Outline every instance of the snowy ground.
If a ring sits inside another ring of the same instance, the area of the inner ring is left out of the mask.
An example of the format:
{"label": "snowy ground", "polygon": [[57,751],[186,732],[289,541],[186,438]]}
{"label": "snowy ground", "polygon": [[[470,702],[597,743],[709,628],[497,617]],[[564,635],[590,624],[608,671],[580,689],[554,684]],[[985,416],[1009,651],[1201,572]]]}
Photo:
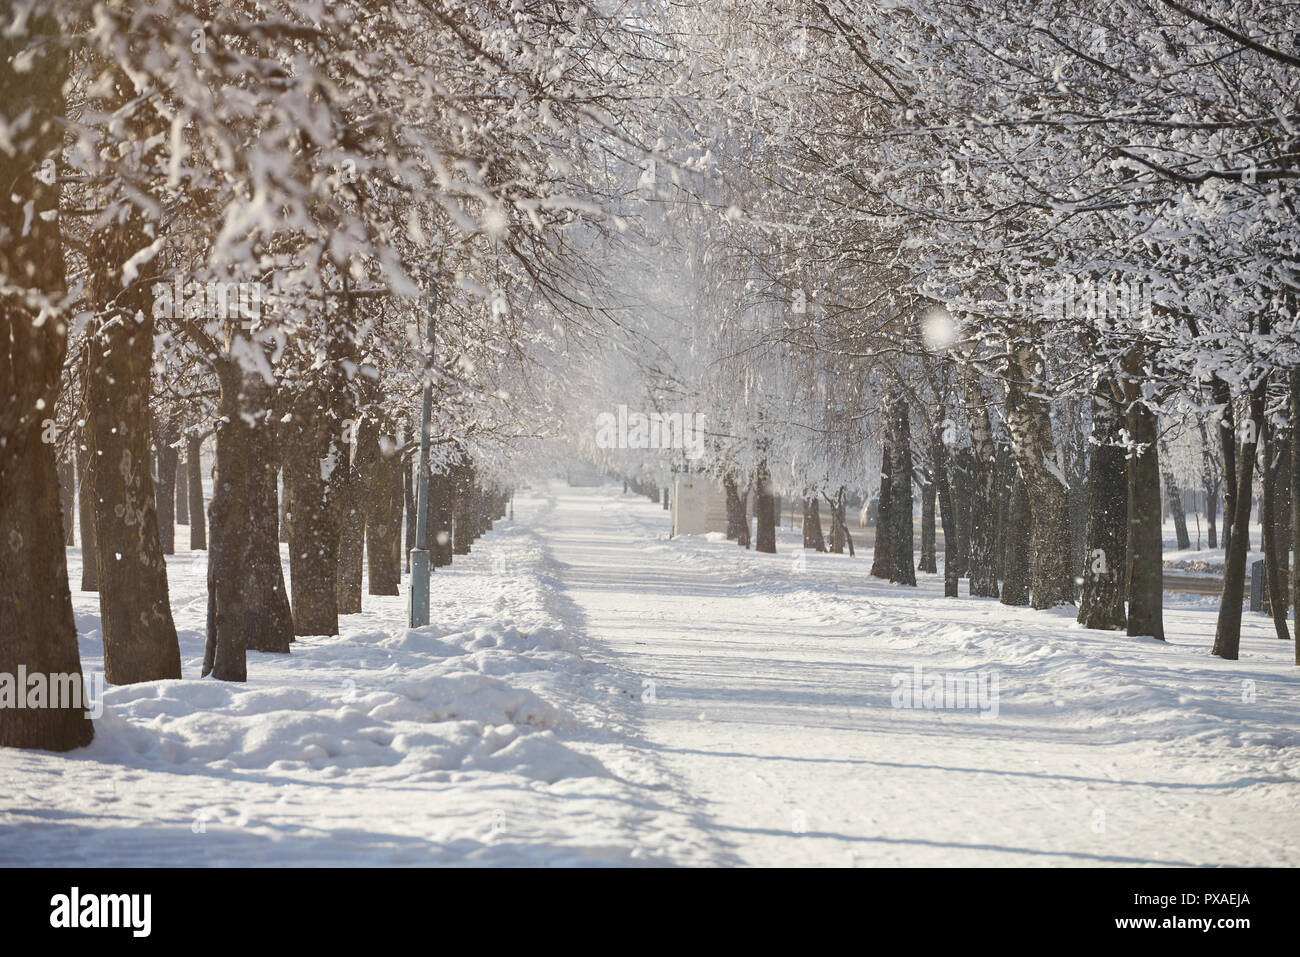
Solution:
{"label": "snowy ground", "polygon": [[[0,865],[338,865],[691,863],[712,860],[712,843],[691,809],[672,792],[656,758],[628,733],[620,702],[640,693],[640,679],[589,661],[587,639],[568,625],[575,616],[537,534],[522,521],[503,522],[467,555],[432,577],[433,625],[407,632],[404,581],[402,598],[365,597],[366,613],[343,617],[343,635],[298,640],[290,656],[251,653],[246,686],[199,679],[205,615],[206,552],[187,552],[187,530],[179,527],[178,554],[168,562],[171,597],[182,646],[183,680],[110,688],[92,746],[66,756],[0,749]],[[85,669],[102,670],[97,597],[73,591]],[[550,506],[545,500],[519,498],[515,514],[523,521]],[[71,579],[80,582],[80,550],[69,549]]]}
{"label": "snowy ground", "polygon": [[[649,503],[626,506],[611,489],[598,496],[563,490],[546,532],[558,559],[572,565],[565,579],[591,630],[629,667],[655,680],[656,703],[646,706],[643,729],[708,813],[711,828],[747,864],[1190,864],[1295,865],[1300,858],[1300,671],[1291,664],[1293,647],[1273,637],[1267,618],[1247,615],[1240,663],[1210,658],[1216,604],[1166,596],[1167,644],[1080,629],[1071,614],[1012,609],[987,599],[944,599],[940,578],[926,575],[915,590],[868,579],[866,559],[799,553],[794,533],[783,529],[777,556],[748,553],[728,543],[692,538],[664,541],[664,514]],[[996,718],[975,711],[892,708],[894,677],[911,675],[918,664],[928,673],[997,674],[999,690]]]}
{"label": "snowy ground", "polygon": [[[1166,595],[1167,644],[1077,628],[1070,614],[1011,609],[986,599],[946,599],[935,575],[910,590],[868,578],[869,558],[801,553],[795,532],[782,528],[774,557],[701,537],[668,540],[668,512],[619,488],[551,487],[516,498],[516,522],[502,522],[464,559],[434,575],[435,626],[407,633],[402,598],[368,599],[367,614],[346,618],[343,636],[301,640],[290,657],[253,654],[246,687],[199,680],[205,557],[182,552],[171,562],[173,603],[182,637],[185,680],[111,689],[94,746],[69,756],[0,751],[0,864],[541,864],[1102,865],[1113,864],[1296,865],[1300,860],[1300,671],[1265,617],[1246,614],[1241,662],[1210,658],[1215,599]],[[922,676],[971,676],[998,690],[980,709],[894,707],[919,665]],[[86,666],[99,667],[97,600],[74,592]]]}

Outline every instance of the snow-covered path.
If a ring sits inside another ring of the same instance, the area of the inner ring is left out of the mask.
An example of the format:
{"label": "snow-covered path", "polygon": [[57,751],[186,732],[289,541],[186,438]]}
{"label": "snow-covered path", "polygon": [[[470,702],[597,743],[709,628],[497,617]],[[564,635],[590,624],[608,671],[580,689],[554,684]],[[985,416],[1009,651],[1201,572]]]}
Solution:
{"label": "snow-covered path", "polygon": [[[776,556],[701,537],[668,539],[668,512],[614,486],[577,489],[556,483],[517,494],[514,514],[432,578],[434,623],[417,631],[405,628],[405,596],[365,596],[365,612],[343,617],[340,635],[301,638],[290,655],[251,654],[247,684],[199,679],[205,612],[206,555],[183,550],[168,559],[172,604],[180,635],[184,678],[107,688],[93,745],[65,755],[0,748],[0,865],[569,865],[1180,864],[1297,865],[1300,856],[1300,675],[1265,617],[1247,614],[1240,662],[1209,657],[1215,600],[1191,595],[1165,609],[1168,644],[1079,629],[1068,614],[1008,608],[988,599],[944,599],[937,575],[908,590],[869,578],[867,556],[802,555],[793,529],[780,529]],[[984,710],[894,708],[895,685],[925,675],[986,679]],[[83,668],[103,673],[98,597],[74,591]],[[68,549],[73,581],[79,580],[80,550]]]}
{"label": "snow-covered path", "polygon": [[[557,506],[541,513],[538,524],[589,638],[605,645],[619,668],[642,675],[641,731],[730,859],[752,865],[1296,865],[1300,860],[1300,698],[1290,644],[1271,639],[1263,618],[1248,615],[1241,662],[1229,663],[1207,656],[1214,615],[1206,602],[1168,607],[1169,644],[1079,629],[1068,615],[1008,608],[990,600],[942,598],[940,580],[927,575],[918,590],[897,588],[867,577],[869,558],[822,555],[791,557],[795,533],[783,528],[778,556],[760,555],[699,537],[667,541],[668,512],[613,488],[575,489],[551,485]],[[892,708],[893,689],[916,668],[999,679],[998,712]]]}

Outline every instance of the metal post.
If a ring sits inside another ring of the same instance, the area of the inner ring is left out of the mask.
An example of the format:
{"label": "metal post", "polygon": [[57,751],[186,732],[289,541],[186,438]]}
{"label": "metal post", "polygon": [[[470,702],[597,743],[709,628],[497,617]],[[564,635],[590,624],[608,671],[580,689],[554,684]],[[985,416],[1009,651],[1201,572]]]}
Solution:
{"label": "metal post", "polygon": [[431,269],[429,283],[430,301],[427,336],[429,349],[425,356],[422,412],[416,502],[416,546],[410,553],[411,580],[410,585],[409,628],[428,626],[430,614],[430,565],[427,522],[429,485],[429,453],[432,407],[432,371],[435,349],[436,318],[437,298],[434,284],[435,278]]}

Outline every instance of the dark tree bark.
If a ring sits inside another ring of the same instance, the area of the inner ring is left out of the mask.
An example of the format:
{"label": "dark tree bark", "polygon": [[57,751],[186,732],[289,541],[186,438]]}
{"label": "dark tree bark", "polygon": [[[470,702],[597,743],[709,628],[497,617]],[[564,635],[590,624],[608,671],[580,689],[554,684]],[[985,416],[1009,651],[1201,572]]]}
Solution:
{"label": "dark tree bark", "polygon": [[201,460],[202,437],[190,436],[187,440],[186,465],[190,526],[190,550],[203,550],[207,548],[205,509]]}
{"label": "dark tree bark", "polygon": [[[1069,489],[1067,494],[1070,523],[1070,566],[1068,570],[1073,595],[1076,599],[1080,597],[1084,579],[1084,562],[1086,543],[1088,507],[1087,443],[1084,439],[1081,449],[1071,449],[1067,474],[1069,481]],[[1073,440],[1077,440],[1077,435],[1071,432]]]}
{"label": "dark tree bark", "polygon": [[890,535],[892,530],[890,519],[892,512],[889,501],[892,490],[890,477],[893,455],[889,443],[885,442],[882,448],[880,487],[877,503],[873,561],[869,574],[873,577],[888,579],[892,568]]}
{"label": "dark tree bark", "polygon": [[971,458],[970,535],[968,570],[970,595],[997,598],[999,593],[996,571],[996,530],[994,518],[997,478],[994,438],[984,395],[974,369],[967,369],[963,377],[967,395],[972,442]]}
{"label": "dark tree bark", "polygon": [[175,490],[174,501],[174,515],[176,524],[189,526],[188,503],[188,463],[183,460],[178,460],[178,466],[174,481]]}
{"label": "dark tree bark", "polygon": [[221,418],[217,426],[214,492],[209,511],[211,540],[208,552],[208,593],[207,634],[202,675],[228,681],[247,680],[246,651],[251,650],[287,653],[293,638],[293,619],[284,582],[277,532],[277,440],[270,388],[259,375],[245,373],[236,359],[223,359],[218,367]]}
{"label": "dark tree bark", "polygon": [[934,474],[945,546],[944,588],[946,597],[958,597],[959,573],[960,560],[958,554],[960,535],[958,531],[959,518],[952,487],[949,478],[949,451],[943,435],[944,425],[938,422],[931,435],[931,447],[934,464]]}
{"label": "dark tree bark", "polygon": [[838,491],[835,497],[827,497],[830,519],[830,542],[829,551],[834,554],[843,554],[846,545],[845,524],[841,521],[840,510],[842,496]]}
{"label": "dark tree bark", "polygon": [[[1175,524],[1177,548],[1182,551],[1191,547],[1182,500],[1182,491],[1170,470],[1166,467],[1163,471],[1163,481],[1165,493],[1165,509],[1171,516]],[[1162,448],[1161,453],[1167,460],[1168,456],[1167,449]]]}
{"label": "dark tree bark", "polygon": [[1232,525],[1237,513],[1236,500],[1238,485],[1235,442],[1236,428],[1230,391],[1226,382],[1216,375],[1211,378],[1211,393],[1215,403],[1222,409],[1217,429],[1219,439],[1223,473],[1222,477],[1224,494],[1223,527],[1221,541],[1226,556],[1231,547]]}
{"label": "dark tree bark", "polygon": [[367,415],[363,420],[358,434],[359,452],[361,457],[366,520],[366,548],[368,563],[368,590],[371,595],[394,596],[399,594],[401,572],[402,464],[396,453],[397,446],[396,437],[386,429],[384,424]]}
{"label": "dark tree bark", "polygon": [[1041,378],[1042,360],[1036,344],[1026,335],[1015,340],[1009,352],[1010,368],[1007,380],[1006,402],[1007,416],[1018,472],[1026,483],[1031,509],[1032,537],[1032,570],[1031,607],[1045,609],[1061,604],[1073,604],[1072,547],[1069,496],[1062,460],[1055,441],[1048,403],[1036,386]]}
{"label": "dark tree bark", "polygon": [[1230,531],[1225,527],[1225,540],[1229,543],[1225,560],[1224,584],[1212,654],[1230,660],[1237,660],[1239,656],[1241,618],[1245,586],[1247,552],[1249,544],[1247,530],[1250,516],[1253,474],[1258,441],[1258,430],[1264,418],[1267,377],[1262,377],[1251,392],[1248,423],[1243,423],[1245,433],[1240,452],[1233,518]]}
{"label": "dark tree bark", "polygon": [[453,554],[469,554],[475,535],[474,512],[474,468],[468,461],[463,461],[453,468],[452,477],[453,512]]}
{"label": "dark tree bark", "polygon": [[1127,634],[1131,636],[1150,636],[1163,641],[1163,577],[1157,416],[1141,400],[1141,384],[1146,375],[1140,350],[1134,347],[1124,358],[1122,384],[1126,406],[1126,425],[1130,440],[1136,447],[1130,450],[1128,461],[1128,532],[1126,546],[1126,574],[1128,609]]}
{"label": "dark tree bark", "polygon": [[355,434],[346,446],[346,470],[339,492],[340,514],[340,544],[336,591],[339,614],[357,614],[363,611],[362,591],[365,544],[365,514],[363,498],[364,480],[359,462],[358,445]]}
{"label": "dark tree bark", "polygon": [[175,439],[174,430],[165,425],[156,431],[154,438],[158,467],[158,480],[155,487],[155,508],[157,513],[160,543],[164,555],[175,554],[175,491],[178,462],[178,454],[173,444]]}
{"label": "dark tree bark", "polygon": [[[1295,557],[1295,571],[1291,578],[1292,606],[1297,609],[1297,619],[1300,623],[1300,368],[1290,371],[1288,379],[1290,416],[1293,426],[1290,452],[1292,529],[1292,547]],[[1295,664],[1300,667],[1300,638],[1296,639]]]}
{"label": "dark tree bark", "polygon": [[913,475],[911,454],[909,408],[905,401],[900,400],[890,405],[890,443],[891,461],[889,471],[889,581],[907,585],[916,586],[914,543],[912,479]]}
{"label": "dark tree bark", "polygon": [[921,489],[921,553],[918,571],[937,574],[937,555],[935,514],[937,489],[931,472]]}
{"label": "dark tree bark", "polygon": [[775,507],[768,468],[766,462],[761,462],[755,472],[756,522],[755,551],[769,553],[776,553],[775,522]]}
{"label": "dark tree bark", "polygon": [[840,494],[838,491],[834,498],[827,494],[826,501],[827,509],[831,518],[831,555],[844,555],[845,535],[845,527],[840,518]]}
{"label": "dark tree bark", "polygon": [[1005,563],[1006,538],[1017,477],[1015,461],[1009,444],[998,442],[998,464],[996,541],[995,550],[995,575],[1000,581],[1006,576]]}
{"label": "dark tree bark", "polygon": [[290,528],[292,521],[292,506],[289,483],[286,475],[281,468],[278,481],[278,540],[283,543],[289,543]]}
{"label": "dark tree bark", "polygon": [[1088,629],[1121,630],[1127,625],[1125,601],[1128,584],[1124,576],[1127,562],[1128,472],[1125,449],[1118,444],[1120,433],[1126,424],[1123,404],[1118,401],[1117,386],[1112,380],[1102,379],[1095,385],[1092,400],[1092,429],[1088,490],[1087,541],[1078,621]]}
{"label": "dark tree bark", "polygon": [[1214,466],[1212,454],[1203,418],[1198,420],[1198,427],[1201,441],[1202,461],[1202,487],[1206,502],[1207,530],[1207,548],[1214,549],[1218,547],[1216,524],[1220,487]]}
{"label": "dark tree bark", "polygon": [[[0,36],[0,123],[23,116],[24,123],[6,124],[12,139],[8,149],[0,151],[0,181],[5,184],[5,202],[0,203],[0,273],[12,290],[0,293],[0,453],[0,672],[15,676],[21,666],[31,674],[72,676],[82,682],[77,636],[68,581],[54,446],[42,441],[43,421],[55,408],[66,349],[69,316],[41,316],[19,289],[25,288],[54,299],[62,298],[64,267],[57,214],[48,220],[42,214],[58,210],[59,188],[33,176],[46,157],[59,153],[63,132],[56,119],[64,112],[62,88],[67,75],[67,47],[58,41],[59,28],[52,18],[39,13],[29,22],[28,35]],[[65,751],[90,744],[94,727],[82,707],[0,708],[0,746]],[[13,71],[14,60],[33,40],[32,34],[46,35],[33,64],[22,73]],[[11,193],[23,202],[9,201]]]}
{"label": "dark tree bark", "polygon": [[1291,449],[1294,433],[1290,427],[1283,431],[1278,444],[1278,473],[1275,489],[1275,531],[1274,538],[1277,554],[1277,561],[1281,580],[1279,594],[1284,595],[1284,601],[1289,604],[1290,588],[1290,554],[1292,534],[1291,511],[1292,490],[1290,478],[1290,467]]}
{"label": "dark tree bark", "polygon": [[131,254],[149,244],[141,214],[133,209],[122,218],[94,232],[89,241],[90,276],[87,299],[98,307],[86,343],[83,385],[91,457],[88,473],[95,502],[94,518],[106,680],[114,685],[181,677],[179,645],[172,616],[150,464],[150,421],[148,404],[153,354],[152,298],[148,286],[141,280],[123,289],[120,270]]}
{"label": "dark tree bark", "polygon": [[339,492],[344,480],[342,429],[343,416],[336,407],[339,399],[326,384],[318,382],[307,385],[294,399],[284,462],[286,484],[292,505],[290,525],[290,577],[294,635],[338,635],[337,571],[342,515]]}
{"label": "dark tree bark", "polygon": [[968,575],[971,551],[974,474],[974,454],[972,448],[960,448],[952,459],[954,466],[950,474],[955,518],[956,546],[954,553],[954,572],[960,579]]}
{"label": "dark tree bark", "polygon": [[819,502],[815,494],[803,499],[803,547],[818,552],[826,552],[826,545],[820,519]]}
{"label": "dark tree bark", "polygon": [[79,432],[77,440],[78,496],[78,524],[81,542],[82,568],[80,590],[84,592],[98,592],[98,566],[94,532],[94,518],[95,504],[91,487],[87,475],[89,464],[89,455],[88,438]]}
{"label": "dark tree bark", "polygon": [[75,545],[75,524],[77,491],[76,486],[76,469],[74,461],[70,456],[58,455],[57,460],[57,470],[64,545],[70,547]]}
{"label": "dark tree bark", "polygon": [[832,550],[839,549],[838,553],[843,553],[845,546],[851,558],[855,555],[854,544],[846,520],[846,490],[842,487],[838,490],[834,499],[827,499],[830,506],[832,540],[833,544]]}
{"label": "dark tree bark", "polygon": [[430,487],[429,505],[431,512],[428,526],[431,537],[432,562],[435,567],[449,566],[453,561],[453,503],[451,477],[449,473],[443,472],[430,475]]}
{"label": "dark tree bark", "polygon": [[418,470],[416,462],[403,462],[402,469],[403,493],[405,508],[405,546],[402,551],[403,566],[406,573],[410,574],[410,552],[416,547],[417,493]]}
{"label": "dark tree bark", "polygon": [[1013,468],[1012,489],[1008,499],[1006,530],[1003,539],[1004,556],[1003,564],[1004,577],[1000,599],[1003,604],[1014,606],[1025,606],[1029,604],[1032,571],[1031,558],[1031,542],[1032,526],[1028,487],[1018,469]]}
{"label": "dark tree bark", "polygon": [[1287,595],[1283,576],[1287,561],[1285,549],[1279,554],[1279,530],[1278,510],[1283,470],[1282,463],[1286,442],[1266,416],[1261,426],[1264,433],[1264,459],[1262,469],[1262,494],[1261,509],[1262,545],[1264,554],[1266,586],[1265,607],[1272,617],[1278,639],[1290,640],[1287,622]]}
{"label": "dark tree bark", "polygon": [[736,541],[739,545],[748,549],[750,546],[749,525],[745,510],[744,498],[741,494],[734,477],[729,474],[723,477],[724,490],[726,497],[727,519],[728,526],[727,537]]}

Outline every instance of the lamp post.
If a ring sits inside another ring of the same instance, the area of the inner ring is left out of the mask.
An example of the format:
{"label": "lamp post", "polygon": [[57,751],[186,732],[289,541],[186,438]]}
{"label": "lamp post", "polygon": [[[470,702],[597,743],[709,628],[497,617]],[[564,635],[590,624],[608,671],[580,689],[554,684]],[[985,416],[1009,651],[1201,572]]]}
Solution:
{"label": "lamp post", "polygon": [[424,355],[423,394],[416,502],[416,546],[410,551],[411,582],[408,625],[412,628],[428,626],[430,613],[430,561],[428,547],[428,529],[427,525],[429,484],[429,454],[432,406],[432,372],[436,346],[435,342],[437,297],[434,272],[431,267],[429,275],[429,311],[427,328],[428,350]]}

